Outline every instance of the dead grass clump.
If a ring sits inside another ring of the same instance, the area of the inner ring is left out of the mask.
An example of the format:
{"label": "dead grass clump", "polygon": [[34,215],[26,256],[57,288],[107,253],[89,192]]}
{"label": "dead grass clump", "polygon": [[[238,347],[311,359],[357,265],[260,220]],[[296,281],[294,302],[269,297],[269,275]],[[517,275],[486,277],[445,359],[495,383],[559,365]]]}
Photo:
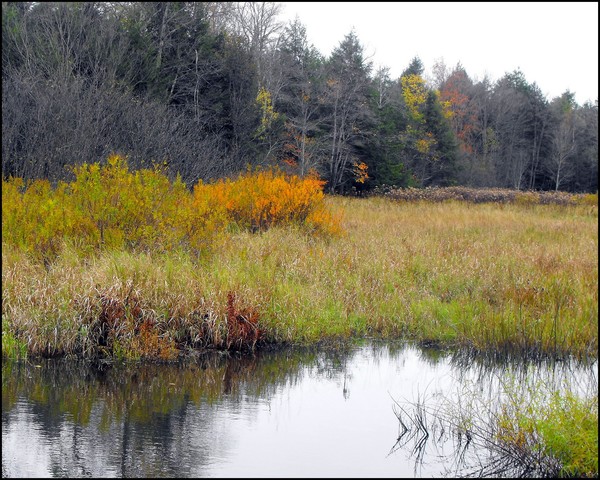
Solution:
{"label": "dead grass clump", "polygon": [[226,348],[229,350],[254,350],[258,340],[262,337],[263,333],[258,327],[259,314],[255,308],[246,306],[240,306],[239,301],[235,293],[231,291],[227,295],[227,308],[226,312],[227,332]]}
{"label": "dead grass clump", "polygon": [[109,291],[99,294],[99,313],[88,318],[88,337],[85,342],[88,356],[97,357],[114,357],[120,359],[145,359],[172,360],[178,357],[178,351],[169,333],[150,309],[143,309],[137,294],[131,288],[124,298],[120,298],[115,292]]}

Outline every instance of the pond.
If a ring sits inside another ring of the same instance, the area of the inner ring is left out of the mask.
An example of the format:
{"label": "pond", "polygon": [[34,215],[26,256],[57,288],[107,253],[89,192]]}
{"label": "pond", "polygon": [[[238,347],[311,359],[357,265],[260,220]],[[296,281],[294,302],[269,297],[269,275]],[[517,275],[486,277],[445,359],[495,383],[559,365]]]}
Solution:
{"label": "pond", "polygon": [[597,361],[588,364],[500,361],[430,348],[421,348],[405,344],[370,342],[332,349],[288,349],[258,352],[253,355],[205,354],[177,365],[140,364],[118,365],[94,365],[67,359],[2,363],[2,477],[309,477],[432,477],[448,473],[450,467],[436,449],[417,460],[410,448],[398,448],[399,421],[396,415],[397,402],[441,399],[460,401],[467,391],[494,401],[499,395],[499,385],[508,378],[524,383],[537,379],[556,382],[567,380],[583,392],[597,387]]}

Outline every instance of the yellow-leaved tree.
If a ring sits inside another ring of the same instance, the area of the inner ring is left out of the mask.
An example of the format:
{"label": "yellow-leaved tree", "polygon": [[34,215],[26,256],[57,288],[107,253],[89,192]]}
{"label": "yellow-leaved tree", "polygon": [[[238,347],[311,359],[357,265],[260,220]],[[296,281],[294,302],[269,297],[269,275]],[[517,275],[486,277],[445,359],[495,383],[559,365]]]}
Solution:
{"label": "yellow-leaved tree", "polygon": [[424,122],[424,115],[423,111],[427,97],[427,90],[424,79],[420,75],[414,74],[411,74],[401,77],[402,93],[405,103],[414,123],[421,124]]}

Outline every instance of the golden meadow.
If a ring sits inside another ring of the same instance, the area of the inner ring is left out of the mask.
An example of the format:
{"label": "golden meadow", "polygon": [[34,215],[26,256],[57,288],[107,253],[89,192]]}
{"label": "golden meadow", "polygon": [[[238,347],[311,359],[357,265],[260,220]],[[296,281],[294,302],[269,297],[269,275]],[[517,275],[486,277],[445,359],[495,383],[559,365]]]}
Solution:
{"label": "golden meadow", "polygon": [[[323,182],[315,176],[303,178],[271,170],[249,170],[235,178],[187,187],[178,179],[171,181],[159,168],[130,171],[124,158],[114,155],[105,163],[74,167],[75,181],[52,186],[46,181],[2,180],[2,357],[70,355],[89,358],[173,360],[186,353],[205,348],[248,350],[270,344],[313,344],[368,337],[409,340],[421,343],[463,347],[489,353],[560,357],[597,358],[598,343],[598,195],[553,195],[561,201],[543,201],[549,197],[531,192],[506,194],[509,201],[474,201],[461,190],[399,192],[366,198],[324,196]],[[471,190],[469,195],[479,199],[483,193]]]}

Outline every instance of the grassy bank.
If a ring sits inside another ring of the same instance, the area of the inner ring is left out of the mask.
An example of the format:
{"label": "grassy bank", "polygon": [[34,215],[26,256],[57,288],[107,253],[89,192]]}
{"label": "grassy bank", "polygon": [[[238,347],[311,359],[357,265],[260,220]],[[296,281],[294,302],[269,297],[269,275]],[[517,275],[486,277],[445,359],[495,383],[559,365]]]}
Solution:
{"label": "grassy bank", "polygon": [[325,198],[327,208],[342,214],[341,233],[331,236],[314,236],[304,226],[286,224],[253,234],[251,229],[231,229],[213,238],[210,249],[194,250],[183,247],[163,251],[105,248],[83,254],[75,241],[63,243],[51,259],[42,259],[5,242],[3,229],[2,264],[2,355],[63,355],[174,359],[186,349],[208,347],[242,349],[269,342],[309,343],[366,336],[379,336],[462,346],[484,351],[596,358],[598,345],[598,228],[597,205],[474,204],[460,201],[433,202],[406,202],[377,198]]}

